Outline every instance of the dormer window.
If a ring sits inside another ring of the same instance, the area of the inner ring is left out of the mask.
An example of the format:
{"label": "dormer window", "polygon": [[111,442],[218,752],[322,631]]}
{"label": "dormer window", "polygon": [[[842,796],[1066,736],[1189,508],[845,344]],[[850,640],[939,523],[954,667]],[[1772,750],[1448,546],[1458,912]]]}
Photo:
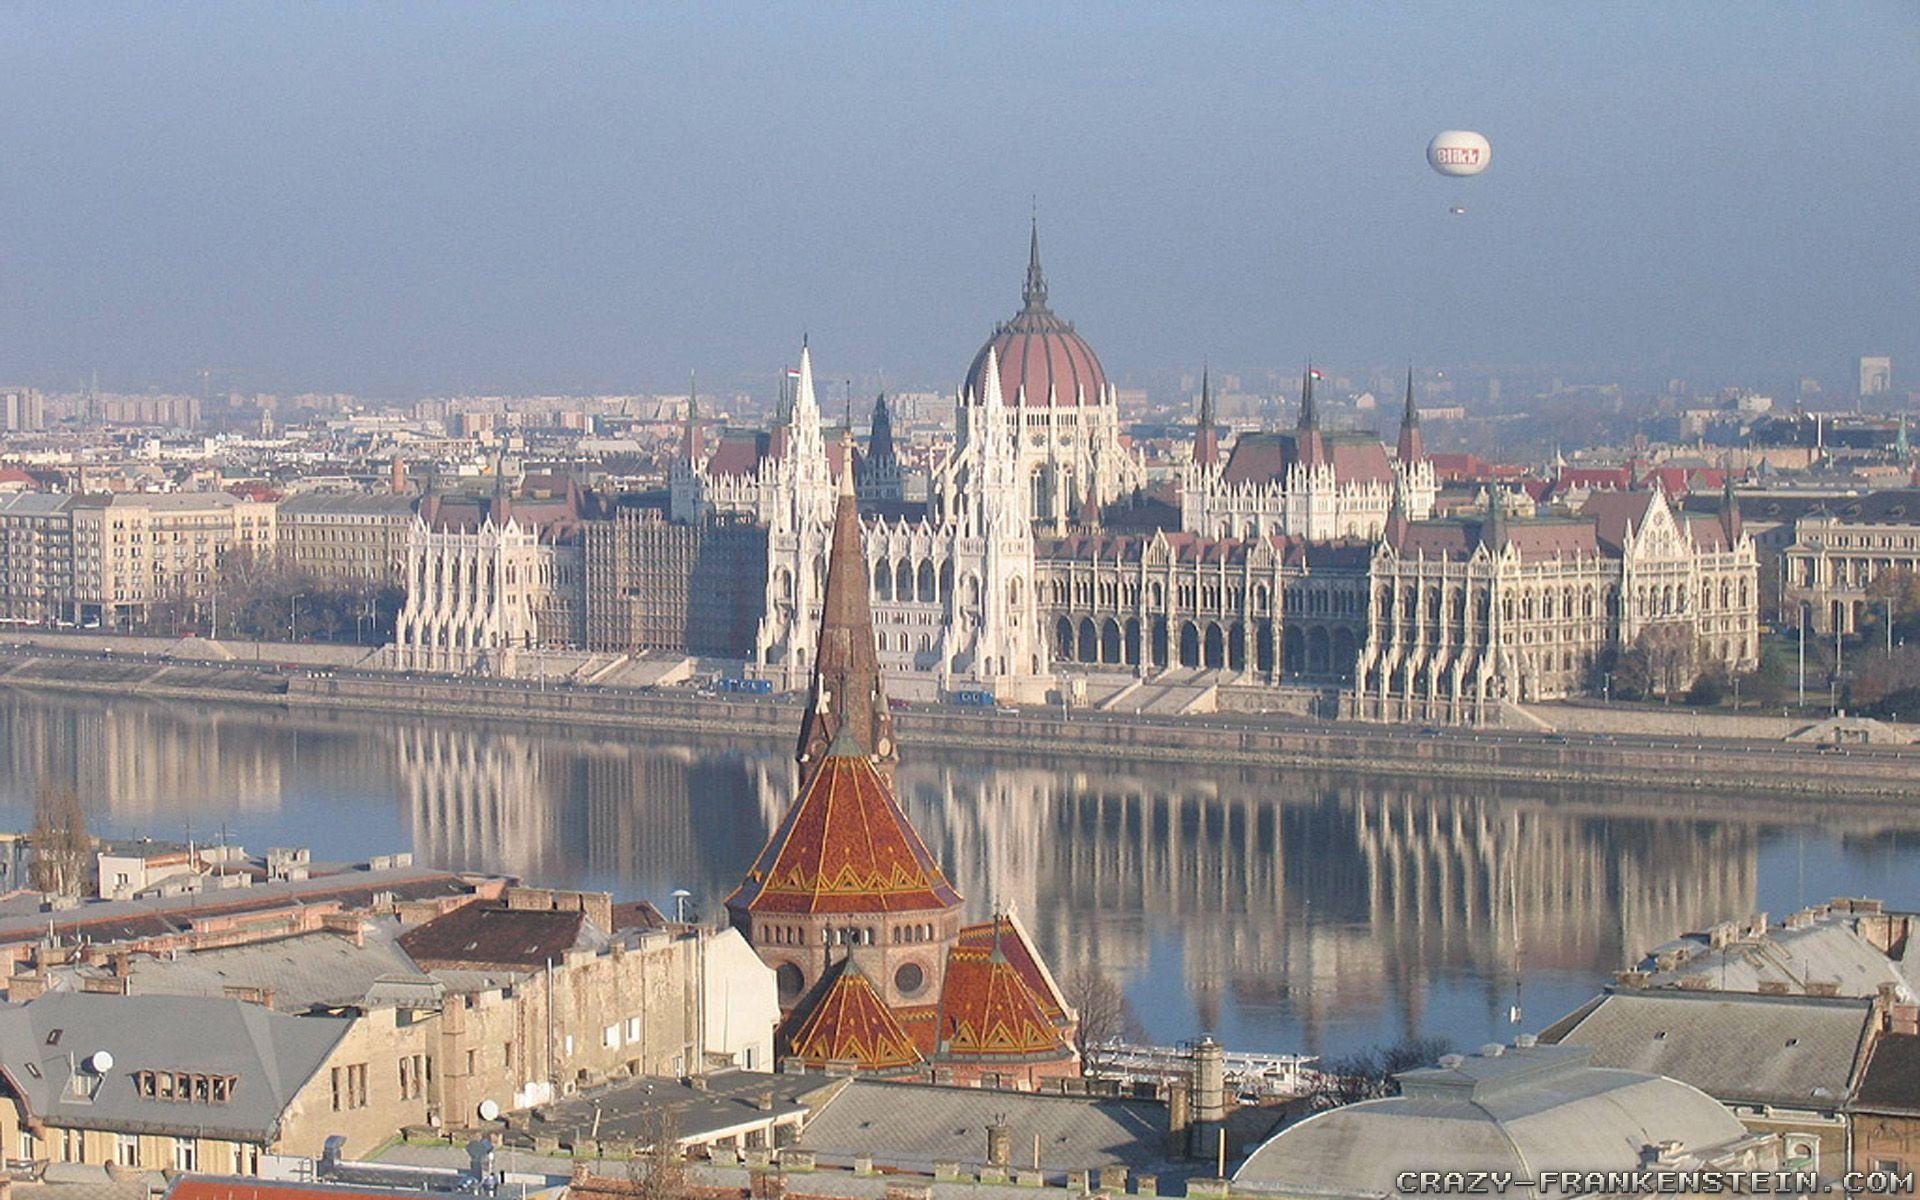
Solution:
{"label": "dormer window", "polygon": [[133,1077],[136,1094],[142,1098],[180,1103],[225,1104],[231,1100],[238,1083],[237,1076],[164,1071],[143,1070],[135,1072]]}

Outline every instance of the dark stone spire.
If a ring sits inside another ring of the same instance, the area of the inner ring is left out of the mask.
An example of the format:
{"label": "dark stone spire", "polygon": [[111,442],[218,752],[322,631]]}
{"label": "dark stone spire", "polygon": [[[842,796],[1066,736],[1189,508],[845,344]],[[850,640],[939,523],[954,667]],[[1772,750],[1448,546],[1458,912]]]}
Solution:
{"label": "dark stone spire", "polygon": [[1414,397],[1412,367],[1408,367],[1405,397],[1397,447],[1398,460],[1407,467],[1424,457],[1424,444]]}
{"label": "dark stone spire", "polygon": [[1305,466],[1314,467],[1323,464],[1328,457],[1326,444],[1320,430],[1320,422],[1314,395],[1315,369],[1309,364],[1303,377],[1302,399],[1296,435],[1298,461]]}
{"label": "dark stone spire", "polygon": [[1723,479],[1721,523],[1730,549],[1738,544],[1743,530],[1742,516],[1734,489],[1733,473],[1728,469]]}
{"label": "dark stone spire", "polygon": [[1217,425],[1210,385],[1210,370],[1203,364],[1203,377],[1192,460],[1201,465],[1216,465],[1220,457]]}
{"label": "dark stone spire", "polygon": [[685,414],[682,443],[682,459],[690,467],[697,467],[703,450],[703,434],[699,421],[697,401],[697,376],[690,372],[690,389]]}
{"label": "dark stone spire", "polygon": [[1487,512],[1481,531],[1481,541],[1491,553],[1497,555],[1504,549],[1506,538],[1506,517],[1502,491],[1497,485],[1489,485],[1485,490]]}
{"label": "dark stone spire", "polygon": [[854,487],[851,430],[843,433],[845,450],[827,565],[822,611],[807,708],[802,720],[796,753],[804,786],[842,733],[854,739],[862,751],[884,766],[897,760],[890,710],[882,686],[872,624],[871,590]]}
{"label": "dark stone spire", "polygon": [[885,396],[882,392],[877,396],[871,419],[867,465],[870,468],[895,462],[895,448],[889,407]]}
{"label": "dark stone spire", "polygon": [[1025,309],[1029,311],[1042,312],[1047,310],[1047,289],[1039,253],[1036,216],[1033,221],[1030,237],[1030,255],[1023,295]]}

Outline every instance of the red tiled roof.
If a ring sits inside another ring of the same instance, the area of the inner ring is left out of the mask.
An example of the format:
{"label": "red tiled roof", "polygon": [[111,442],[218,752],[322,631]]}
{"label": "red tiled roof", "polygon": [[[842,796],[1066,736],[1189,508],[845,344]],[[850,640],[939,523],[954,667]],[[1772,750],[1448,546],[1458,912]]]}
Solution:
{"label": "red tiled roof", "polygon": [[771,436],[763,432],[737,432],[729,431],[721,437],[705,468],[710,477],[741,476],[755,474],[764,458],[770,457]]}
{"label": "red tiled roof", "polygon": [[1654,496],[1651,491],[1594,492],[1581,508],[1581,515],[1594,520],[1597,537],[1601,545],[1614,552],[1620,552],[1629,528],[1637,530],[1643,526]]}
{"label": "red tiled roof", "polygon": [[580,910],[510,909],[472,902],[400,934],[399,946],[421,967],[533,970],[558,959],[578,945],[586,918]]}
{"label": "red tiled roof", "polygon": [[947,909],[962,901],[893,797],[892,790],[866,756],[839,752],[842,742],[829,751],[727,905],[731,909],[763,913],[873,913]]}
{"label": "red tiled roof", "polygon": [[1280,482],[1295,464],[1328,462],[1342,482],[1391,481],[1395,475],[1386,447],[1372,433],[1352,432],[1327,433],[1307,432],[1242,434],[1236,441],[1222,476],[1228,484]]}
{"label": "red tiled roof", "polygon": [[839,972],[791,1036],[791,1052],[816,1068],[830,1062],[854,1062],[863,1070],[882,1071],[914,1066],[923,1057],[866,978],[849,960],[841,961]]}
{"label": "red tiled roof", "polygon": [[997,942],[1002,953],[1031,993],[1042,1012],[1052,1021],[1064,1022],[1067,1018],[1064,998],[1019,923],[1010,916],[1000,916],[991,921],[963,927],[958,938],[958,946],[991,951]]}
{"label": "red tiled roof", "polygon": [[940,1001],[939,1030],[943,1057],[966,1058],[1056,1056],[1070,1052],[1059,1031],[1025,981],[999,948],[957,945],[950,951]]}

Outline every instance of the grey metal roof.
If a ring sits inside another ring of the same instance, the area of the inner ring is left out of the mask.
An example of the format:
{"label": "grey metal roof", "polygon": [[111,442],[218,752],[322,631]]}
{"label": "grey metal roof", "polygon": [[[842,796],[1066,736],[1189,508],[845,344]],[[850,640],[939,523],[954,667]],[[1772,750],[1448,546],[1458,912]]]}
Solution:
{"label": "grey metal roof", "polygon": [[[351,1019],[325,1016],[297,1017],[229,999],[52,993],[28,1003],[0,1005],[0,1068],[31,1114],[57,1126],[176,1135],[205,1133],[263,1142],[271,1139],[283,1111],[351,1028]],[[147,1070],[237,1076],[233,1099],[224,1105],[141,1097],[135,1088],[135,1074]],[[84,1064],[101,1049],[112,1055],[112,1065],[89,1097],[68,1086],[77,1075],[89,1082],[95,1078]]]}
{"label": "grey metal roof", "polygon": [[704,1076],[698,1088],[672,1077],[641,1077],[591,1089],[540,1108],[531,1127],[534,1133],[555,1135],[567,1146],[597,1130],[601,1140],[644,1140],[657,1128],[652,1119],[664,1115],[675,1136],[685,1142],[697,1142],[739,1127],[793,1117],[808,1112],[817,1094],[839,1082],[825,1077],[728,1070]]}
{"label": "grey metal roof", "polygon": [[[1809,983],[1837,983],[1839,996],[1872,997],[1884,983],[1896,984],[1911,996],[1917,994],[1904,962],[1887,956],[1857,931],[1858,919],[1850,914],[1828,913],[1799,928],[1774,925],[1758,936],[1740,937],[1715,950],[1705,934],[1691,934],[1655,949],[1641,965],[1650,972],[1646,986],[1660,987],[1691,978],[1704,980],[1711,989],[1726,992],[1758,992],[1763,984],[1785,988],[1792,994],[1806,994]],[[1684,958],[1666,970],[1659,969],[1660,962]]]}
{"label": "grey metal roof", "polygon": [[1398,1194],[1394,1177],[1405,1170],[1510,1170],[1525,1178],[1540,1170],[1624,1170],[1642,1165],[1646,1148],[1662,1141],[1679,1140],[1691,1154],[1705,1157],[1746,1137],[1746,1131],[1728,1110],[1698,1090],[1670,1079],[1587,1065],[1585,1052],[1532,1046],[1464,1059],[1459,1067],[1409,1073],[1401,1078],[1406,1095],[1327,1110],[1283,1131],[1256,1150],[1233,1176],[1235,1190],[1303,1195],[1381,1196]]}
{"label": "grey metal roof", "polygon": [[411,517],[417,502],[414,497],[387,493],[374,494],[358,492],[345,493],[327,492],[310,492],[289,497],[278,504],[278,511],[283,514],[300,515],[308,514]]}
{"label": "grey metal roof", "polygon": [[[131,994],[221,997],[228,987],[271,989],[275,1009],[301,1010],[316,1005],[358,1004],[377,986],[392,979],[417,979],[421,972],[388,937],[375,932],[360,945],[344,934],[323,931],[228,947],[213,948],[162,956],[136,954],[127,961]],[[110,965],[56,967],[51,973],[57,982],[69,974],[77,980],[111,975]],[[390,923],[371,923],[377,931]]]}
{"label": "grey metal roof", "polygon": [[52,516],[65,511],[73,499],[72,495],[57,493],[22,492],[0,497],[0,515]]}
{"label": "grey metal roof", "polygon": [[1048,1171],[1091,1169],[1110,1165],[1151,1166],[1164,1159],[1165,1107],[1157,1103],[1110,1099],[1096,1099],[855,1079],[809,1121],[797,1144],[834,1163],[848,1162],[857,1154],[870,1153],[879,1165],[926,1171],[943,1159],[974,1166],[986,1162],[986,1126],[1001,1118],[1011,1127],[1015,1164],[1029,1165],[1035,1136],[1041,1140],[1041,1168]]}
{"label": "grey metal roof", "polygon": [[1857,1059],[1871,1026],[1872,1002],[1864,999],[1747,995],[1702,991],[1613,989],[1559,1035],[1562,1045],[1590,1047],[1595,1064],[1668,1076],[1686,1082],[1725,1103],[1764,1104],[1823,1110],[1837,1109],[1850,1094]]}

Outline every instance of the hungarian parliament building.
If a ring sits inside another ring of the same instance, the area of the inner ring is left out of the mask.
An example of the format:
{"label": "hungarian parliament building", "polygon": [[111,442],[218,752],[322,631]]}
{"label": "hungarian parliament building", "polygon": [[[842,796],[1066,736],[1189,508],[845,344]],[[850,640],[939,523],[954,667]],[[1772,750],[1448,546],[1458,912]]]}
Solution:
{"label": "hungarian parliament building", "polygon": [[1590,493],[1575,507],[1540,510],[1527,494],[1494,488],[1443,517],[1409,382],[1395,443],[1369,432],[1323,429],[1309,371],[1294,429],[1243,434],[1223,445],[1205,383],[1190,447],[1171,480],[1153,482],[1123,433],[1115,391],[1090,345],[1051,308],[1035,235],[1019,311],[979,349],[956,396],[955,442],[912,501],[882,400],[864,447],[822,418],[808,346],[771,429],[705,431],[691,400],[666,499],[649,507],[584,500],[572,486],[460,507],[423,501],[407,549],[408,600],[394,649],[399,665],[422,670],[505,669],[516,649],[563,645],[619,654],[658,649],[736,661],[739,673],[783,691],[804,687],[812,669],[839,476],[855,474],[875,629],[889,695],[927,702],[965,693],[999,703],[1077,703],[1130,712],[1291,711],[1383,721],[1499,723],[1504,705],[1562,699],[1592,689],[1618,654],[1640,648],[1673,688],[1710,669],[1749,670],[1758,662],[1757,552],[1732,503],[1711,517],[1680,513],[1658,489]]}

